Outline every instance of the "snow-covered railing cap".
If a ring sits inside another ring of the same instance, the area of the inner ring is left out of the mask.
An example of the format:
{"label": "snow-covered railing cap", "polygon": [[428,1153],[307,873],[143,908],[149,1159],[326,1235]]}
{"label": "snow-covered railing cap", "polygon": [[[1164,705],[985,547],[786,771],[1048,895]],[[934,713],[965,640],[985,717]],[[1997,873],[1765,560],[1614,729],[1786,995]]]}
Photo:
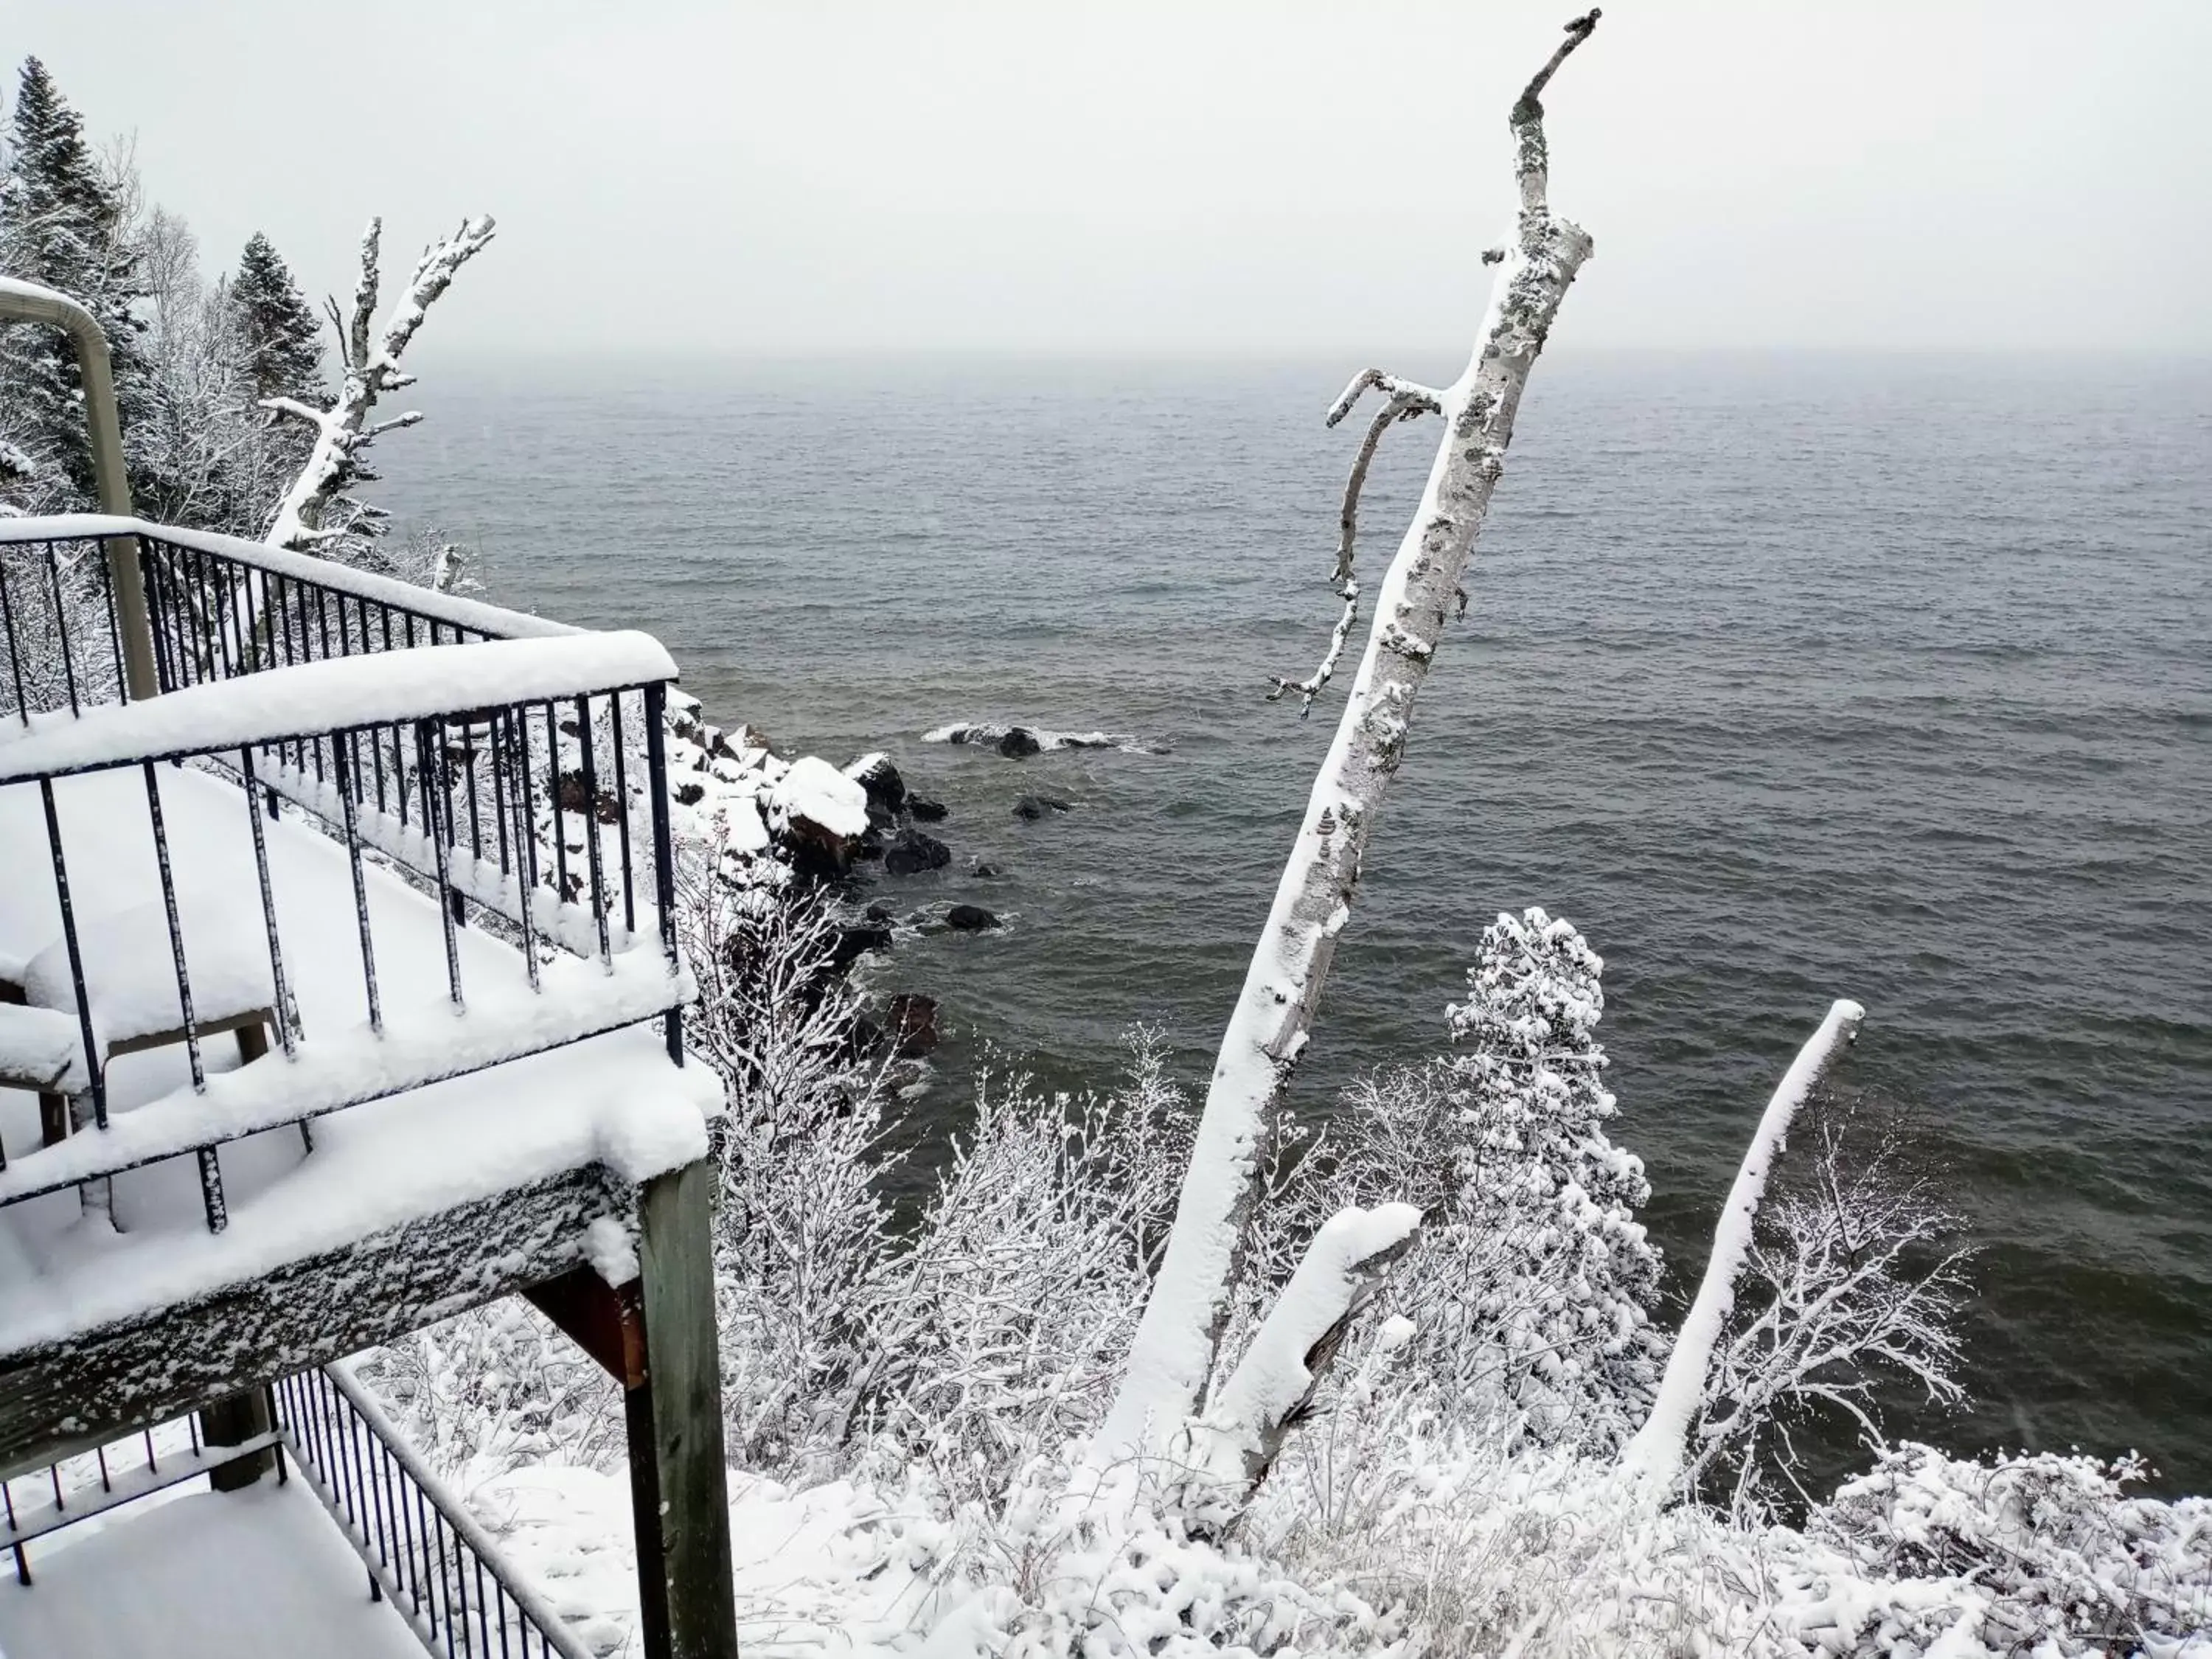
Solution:
{"label": "snow-covered railing cap", "polygon": [[228,535],[165,526],[131,517],[97,514],[0,518],[0,545],[78,540],[128,535],[226,558],[270,574],[386,605],[416,616],[497,638],[562,637],[584,631],[572,625],[446,593],[313,556]]}
{"label": "snow-covered railing cap", "polygon": [[676,679],[675,662],[658,641],[641,631],[619,631],[446,645],[306,663],[179,690],[149,702],[91,708],[79,719],[52,721],[0,744],[0,783],[58,776],[154,760],[208,754],[363,727],[465,714],[474,710],[590,696]]}

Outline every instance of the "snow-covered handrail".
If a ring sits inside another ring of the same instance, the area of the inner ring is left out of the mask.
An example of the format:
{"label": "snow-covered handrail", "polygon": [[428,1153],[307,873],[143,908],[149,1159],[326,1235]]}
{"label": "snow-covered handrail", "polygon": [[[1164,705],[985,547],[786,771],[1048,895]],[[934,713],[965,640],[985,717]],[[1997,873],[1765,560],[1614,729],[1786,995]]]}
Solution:
{"label": "snow-covered handrail", "polygon": [[0,519],[0,545],[135,536],[234,561],[267,574],[327,588],[495,638],[550,637],[587,631],[562,623],[445,593],[310,556],[228,535],[166,526],[131,517],[107,514],[71,514]]}
{"label": "snow-covered handrail", "polygon": [[639,631],[618,631],[527,640],[502,640],[324,659],[185,688],[151,701],[89,709],[79,719],[47,724],[0,744],[0,783],[54,777],[149,761],[229,751],[363,727],[449,716],[483,708],[568,699],[674,680],[677,666],[659,641]]}

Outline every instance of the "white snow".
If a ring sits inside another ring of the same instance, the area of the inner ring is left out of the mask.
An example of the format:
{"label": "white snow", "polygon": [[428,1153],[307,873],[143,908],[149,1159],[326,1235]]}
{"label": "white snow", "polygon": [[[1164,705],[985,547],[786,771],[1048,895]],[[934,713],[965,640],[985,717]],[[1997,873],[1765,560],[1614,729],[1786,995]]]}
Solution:
{"label": "white snow", "polygon": [[242,1652],[333,1659],[422,1659],[422,1647],[389,1602],[371,1601],[362,1562],[297,1477],[281,1486],[267,1478],[244,1492],[221,1494],[183,1488],[74,1528],[31,1548],[33,1584],[20,1586],[10,1571],[0,1583],[0,1654],[6,1659],[234,1659]]}
{"label": "white snow", "polygon": [[866,791],[860,783],[825,761],[808,755],[793,762],[765,797],[770,824],[781,830],[795,820],[811,823],[848,840],[865,834],[868,826]]}
{"label": "white snow", "polygon": [[1370,1277],[1362,1266],[1406,1241],[1421,1224],[1421,1211],[1409,1203],[1385,1203],[1370,1210],[1352,1206],[1324,1223],[1201,1423],[1196,1442],[1198,1458],[1218,1479],[1240,1479],[1240,1455],[1257,1450],[1264,1430],[1280,1422],[1313,1384],[1304,1358],[1328,1331],[1351,1311]]}
{"label": "white snow", "polygon": [[[438,908],[393,873],[365,872],[386,1030],[380,1038],[368,1031],[349,871],[343,848],[294,818],[264,824],[287,969],[306,1030],[296,1062],[276,1054],[241,1068],[229,1043],[209,1044],[206,1093],[191,1092],[180,1046],[123,1056],[109,1067],[112,1127],[41,1151],[31,1095],[0,1090],[0,1129],[9,1157],[3,1191],[37,1192],[70,1175],[291,1115],[382,1086],[402,1092],[318,1120],[312,1156],[289,1127],[231,1142],[221,1152],[231,1224],[220,1235],[206,1231],[191,1158],[167,1158],[112,1178],[116,1231],[62,1190],[0,1209],[0,1352],[242,1280],[371,1232],[594,1162],[635,1181],[703,1156],[706,1115],[720,1109],[720,1081],[706,1065],[671,1066],[657,1026],[635,1026],[417,1088],[410,1085],[664,1008],[689,991],[653,947],[616,957],[613,967],[565,957],[545,965],[543,994],[533,994],[515,951],[473,927],[458,933],[466,1014],[451,1006]],[[80,902],[142,903],[159,888],[141,778],[126,770],[62,780],[54,791]],[[175,867],[191,907],[203,891],[232,895],[250,919],[260,915],[246,796],[229,781],[194,770],[164,770],[161,786]],[[0,949],[57,938],[59,915],[50,879],[0,883]],[[19,871],[45,869],[45,826],[36,790],[0,787],[0,853]]]}
{"label": "white snow", "polygon": [[[102,1060],[112,1043],[181,1027],[183,1016],[166,906],[158,899],[103,915],[76,912],[77,941],[94,1031]],[[274,995],[264,923],[257,899],[197,889],[179,893],[179,922],[196,1021],[205,1024],[271,1006]],[[58,936],[26,965],[22,984],[30,1006],[66,1015],[73,1029],[78,1006],[66,939]]]}
{"label": "white snow", "polygon": [[675,664],[658,641],[641,633],[626,631],[443,646],[307,663],[183,689],[147,702],[88,709],[82,718],[0,740],[0,783],[169,756],[225,751],[291,737],[449,714],[454,710],[574,696],[676,678]]}
{"label": "white snow", "polygon": [[994,745],[1016,729],[1026,731],[1037,740],[1041,750],[1048,752],[1071,748],[1116,749],[1132,754],[1158,754],[1164,752],[1161,746],[1148,744],[1134,735],[1097,730],[1081,732],[1000,723],[956,721],[933,728],[922,734],[921,741],[957,744]]}
{"label": "white snow", "polygon": [[50,1009],[0,1004],[0,1079],[11,1086],[76,1092],[88,1086],[88,1079],[79,1066],[82,1051],[78,1020]]}

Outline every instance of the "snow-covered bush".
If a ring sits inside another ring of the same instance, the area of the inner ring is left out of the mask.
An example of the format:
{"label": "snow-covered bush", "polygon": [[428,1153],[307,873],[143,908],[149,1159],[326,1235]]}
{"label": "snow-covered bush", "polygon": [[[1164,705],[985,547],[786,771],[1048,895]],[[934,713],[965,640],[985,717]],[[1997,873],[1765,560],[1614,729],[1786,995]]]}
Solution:
{"label": "snow-covered bush", "polygon": [[1964,1287],[1964,1252],[1944,1246],[1957,1223],[1940,1205],[1930,1176],[1913,1169],[1910,1149],[1896,1122],[1863,1102],[1832,1092],[1814,1098],[1797,1116],[1790,1149],[1759,1212],[1730,1316],[1715,1351],[1688,1444],[1685,1483],[1740,1510],[1779,1497],[1809,1501],[1798,1480],[1806,1433],[1850,1431],[1870,1447],[1884,1443],[1877,1399],[1885,1387],[1916,1389],[1930,1405],[1954,1404],[1963,1394],[1953,1374],[1959,1349],[1952,1325]]}
{"label": "snow-covered bush", "polygon": [[[2122,1488],[2149,1473],[2133,1455],[2108,1462],[2076,1455],[2000,1455],[1987,1462],[1954,1459],[1924,1444],[1906,1443],[1881,1455],[1875,1468],[1847,1482],[1809,1517],[1807,1535],[1837,1550],[1868,1577],[1901,1581],[1943,1581],[1970,1588],[1970,1635],[1996,1652],[2171,1654],[2193,1632],[2198,1651],[2212,1651],[2212,1501],[2196,1498],[2172,1504],[2124,1496]],[[1924,1643],[1953,1626],[1923,1618],[1910,1633]]]}
{"label": "snow-covered bush", "polygon": [[621,1392],[610,1376],[525,1300],[512,1297],[417,1332],[361,1358],[358,1373],[431,1465],[463,1491],[520,1466],[549,1463],[604,1469],[619,1467],[626,1451]]}
{"label": "snow-covered bush", "polygon": [[895,1265],[872,1285],[862,1317],[869,1352],[862,1401],[873,1422],[905,1449],[927,1458],[945,1491],[963,1498],[1001,1494],[1018,1468],[1094,1426],[1115,1382],[1173,1212],[1174,1182],[1186,1157],[1190,1109],[1170,1077],[1157,1034],[1133,1032],[1129,1072],[1113,1090],[1081,1097],[1041,1094],[1025,1075],[981,1078],[974,1115]]}
{"label": "snow-covered bush", "polygon": [[730,1106],[717,1132],[720,1188],[714,1249],[729,1453],[744,1466],[787,1476],[807,1472],[845,1440],[852,1425],[852,1399],[865,1363],[864,1310],[890,1261],[890,1215],[877,1183],[890,1157],[882,1143],[896,1103],[880,1062],[859,1051],[856,996],[836,969],[839,933],[831,902],[816,892],[738,887],[696,863],[684,878],[678,908],[686,954],[702,991],[688,1039],[724,1078]]}

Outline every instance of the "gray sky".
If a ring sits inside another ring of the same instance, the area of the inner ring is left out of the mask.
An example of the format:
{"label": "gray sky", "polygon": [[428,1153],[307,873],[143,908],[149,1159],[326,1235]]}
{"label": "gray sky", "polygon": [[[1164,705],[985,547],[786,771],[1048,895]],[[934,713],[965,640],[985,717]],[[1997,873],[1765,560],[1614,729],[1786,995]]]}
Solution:
{"label": "gray sky", "polygon": [[[1510,214],[1506,108],[1578,0],[902,1],[809,3],[424,0],[8,0],[0,52],[44,56],[96,134],[134,131],[151,193],[191,219],[214,266],[264,228],[315,294],[346,288],[361,223],[379,210],[400,257],[465,212],[494,211],[501,239],[463,275],[422,338],[444,351],[796,354],[948,349],[1296,355],[1466,342],[1488,288],[1475,257]],[[2212,0],[1618,0],[1549,98],[1555,202],[1593,232],[1599,249],[1563,313],[1562,337],[1581,346],[2212,349]]]}

